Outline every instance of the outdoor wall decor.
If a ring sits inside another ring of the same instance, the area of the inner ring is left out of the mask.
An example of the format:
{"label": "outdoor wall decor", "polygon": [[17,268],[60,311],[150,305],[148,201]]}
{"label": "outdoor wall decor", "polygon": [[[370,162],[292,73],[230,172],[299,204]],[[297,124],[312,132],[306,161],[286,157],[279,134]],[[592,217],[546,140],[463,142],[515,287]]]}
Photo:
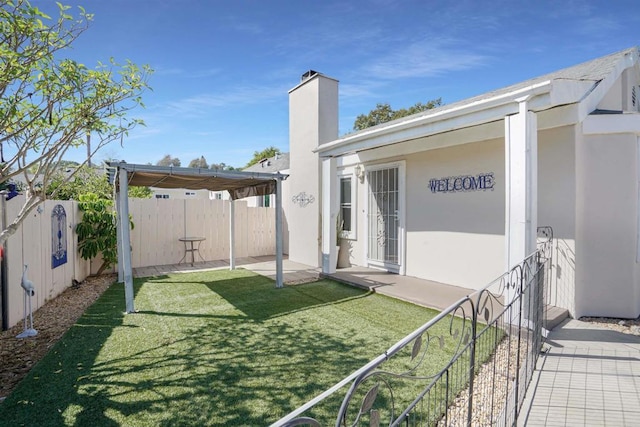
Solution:
{"label": "outdoor wall decor", "polygon": [[294,204],[298,204],[303,208],[312,203],[315,201],[315,197],[313,195],[309,195],[308,196],[306,192],[302,192],[292,197],[292,200]]}
{"label": "outdoor wall decor", "polygon": [[67,240],[66,213],[64,207],[58,203],[53,209],[51,217],[52,233],[52,269],[64,264],[67,262]]}
{"label": "outdoor wall decor", "polygon": [[490,172],[488,173],[482,173],[475,175],[465,175],[430,179],[429,184],[432,193],[446,193],[494,190],[495,183],[494,172]]}

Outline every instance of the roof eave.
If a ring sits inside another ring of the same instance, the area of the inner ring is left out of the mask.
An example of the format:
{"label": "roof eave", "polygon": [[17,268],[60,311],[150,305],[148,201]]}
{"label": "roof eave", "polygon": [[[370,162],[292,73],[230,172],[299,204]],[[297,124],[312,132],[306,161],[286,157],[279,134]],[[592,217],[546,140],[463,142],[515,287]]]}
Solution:
{"label": "roof eave", "polygon": [[378,147],[395,142],[447,131],[493,121],[504,116],[517,113],[518,109],[518,99],[528,97],[531,108],[536,109],[542,109],[549,101],[549,94],[553,86],[552,81],[548,80],[518,90],[473,102],[453,108],[411,118],[382,127],[363,131],[319,146],[315,151],[326,158]]}

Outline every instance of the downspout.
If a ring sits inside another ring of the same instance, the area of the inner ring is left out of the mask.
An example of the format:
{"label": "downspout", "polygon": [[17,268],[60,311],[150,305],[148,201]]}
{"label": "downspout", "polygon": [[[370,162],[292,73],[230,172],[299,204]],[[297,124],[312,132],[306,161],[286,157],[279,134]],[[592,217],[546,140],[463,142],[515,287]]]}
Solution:
{"label": "downspout", "polygon": [[[0,263],[0,288],[2,319],[1,318],[2,325],[2,330],[7,330],[8,326],[8,267],[6,249],[6,241],[5,244],[2,248],[2,255]],[[0,196],[1,200],[0,204],[2,212],[1,215],[1,226],[3,230],[6,228],[7,219],[6,210],[6,191],[0,191]]]}

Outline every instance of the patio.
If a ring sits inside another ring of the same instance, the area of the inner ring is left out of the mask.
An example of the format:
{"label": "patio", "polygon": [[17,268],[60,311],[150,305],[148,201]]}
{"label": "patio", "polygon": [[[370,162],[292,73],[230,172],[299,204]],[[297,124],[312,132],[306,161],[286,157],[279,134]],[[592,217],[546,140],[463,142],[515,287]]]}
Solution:
{"label": "patio", "polygon": [[[316,268],[291,261],[285,256],[283,263],[283,269],[284,283],[289,285],[310,282],[317,280],[322,276],[388,296],[414,303],[423,306],[440,310],[445,309],[460,299],[475,292],[475,290],[412,277],[388,273],[384,271],[363,267],[356,266],[337,270],[334,274],[324,275]],[[146,277],[174,273],[225,269],[229,269],[229,260],[217,260],[197,263],[192,266],[188,263],[138,268],[133,269],[134,277]],[[275,256],[261,256],[241,258],[236,260],[237,267],[246,269],[275,280],[276,276]]]}

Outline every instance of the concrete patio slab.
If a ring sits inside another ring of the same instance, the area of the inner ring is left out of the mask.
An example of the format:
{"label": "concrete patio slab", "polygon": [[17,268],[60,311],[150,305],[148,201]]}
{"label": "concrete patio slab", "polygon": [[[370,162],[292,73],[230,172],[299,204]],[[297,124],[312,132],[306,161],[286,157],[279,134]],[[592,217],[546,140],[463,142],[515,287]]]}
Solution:
{"label": "concrete patio slab", "polygon": [[443,310],[462,298],[475,292],[475,290],[407,276],[403,276],[369,268],[355,266],[348,268],[340,269],[328,277],[339,281],[367,289],[374,292],[411,302],[434,309]]}

